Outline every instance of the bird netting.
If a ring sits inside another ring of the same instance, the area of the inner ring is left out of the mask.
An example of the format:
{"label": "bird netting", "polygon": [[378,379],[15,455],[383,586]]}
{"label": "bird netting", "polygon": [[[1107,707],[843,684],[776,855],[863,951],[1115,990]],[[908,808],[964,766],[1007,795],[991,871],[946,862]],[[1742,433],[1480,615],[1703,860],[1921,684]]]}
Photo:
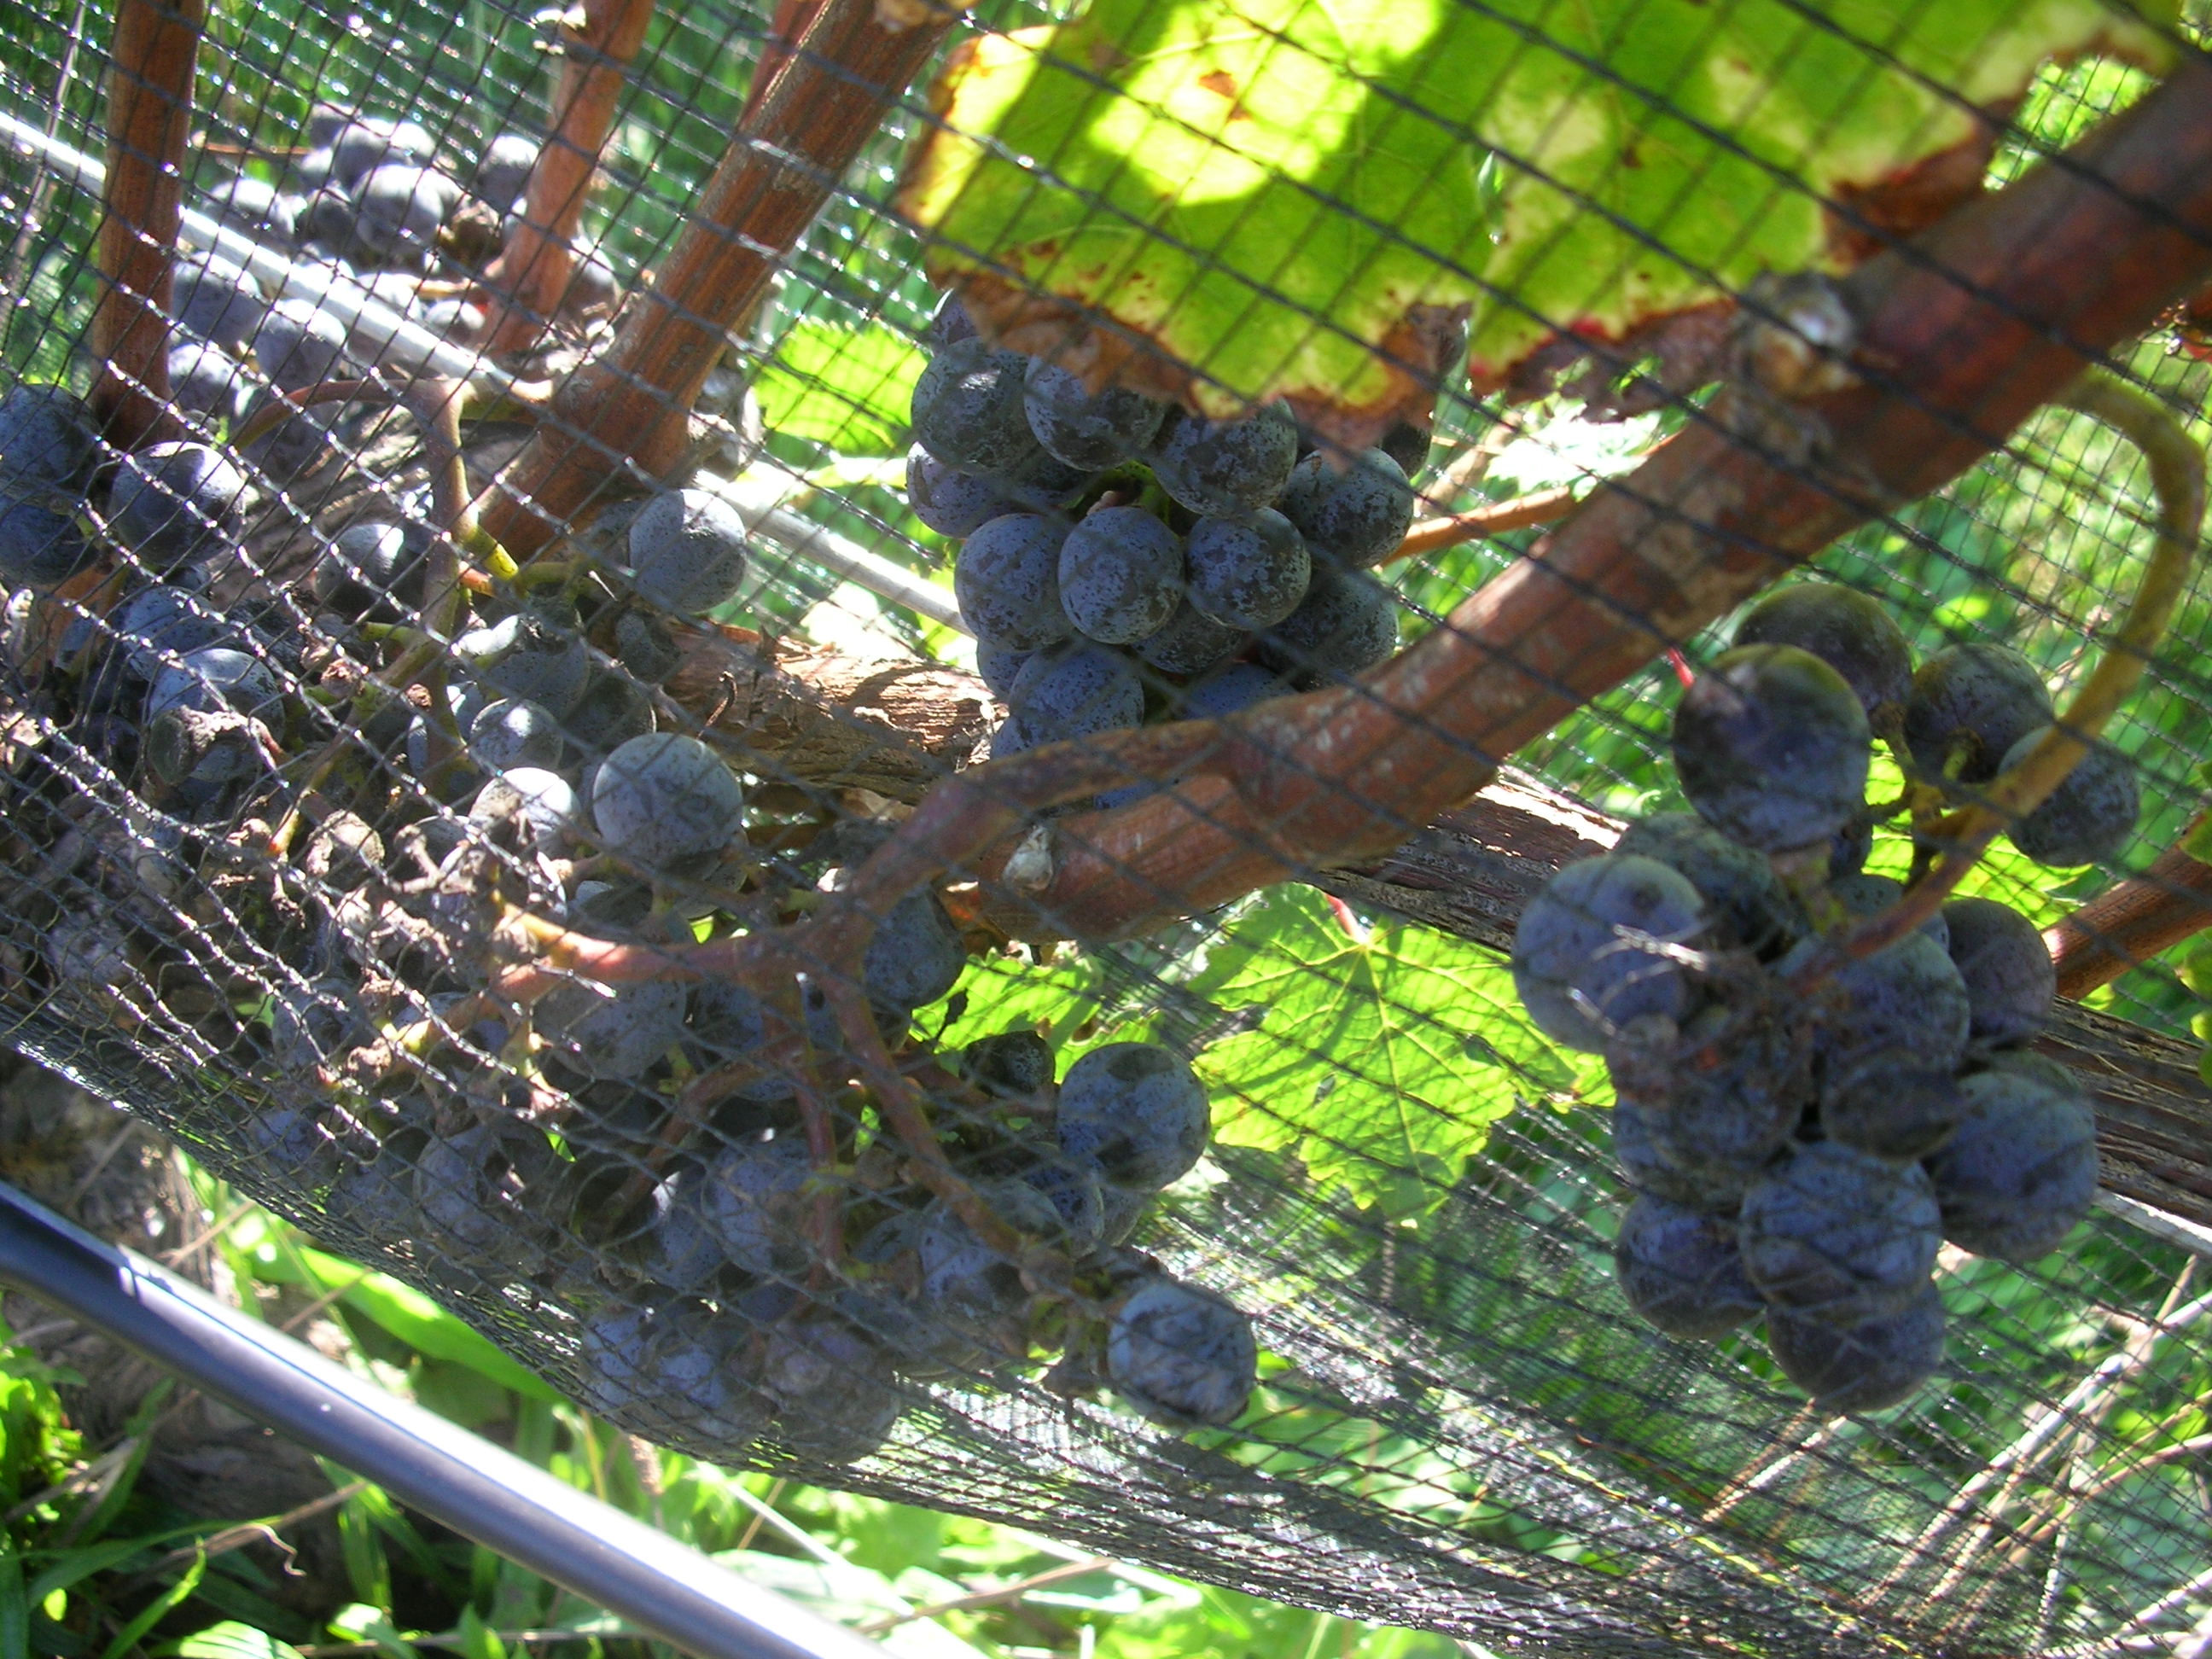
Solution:
{"label": "bird netting", "polygon": [[2186,942],[2203,924],[2212,595],[2197,557],[2212,240],[2212,82],[2177,5],[1878,0],[1100,0],[1069,15],[907,0],[584,0],[577,8],[76,0],[0,20],[6,374],[0,409],[0,1000],[9,1042],[138,1112],[313,1235],[419,1285],[614,1423],[710,1458],[1008,1520],[1261,1595],[1532,1652],[2202,1654],[2209,1642],[2212,1104],[2198,1076]]}

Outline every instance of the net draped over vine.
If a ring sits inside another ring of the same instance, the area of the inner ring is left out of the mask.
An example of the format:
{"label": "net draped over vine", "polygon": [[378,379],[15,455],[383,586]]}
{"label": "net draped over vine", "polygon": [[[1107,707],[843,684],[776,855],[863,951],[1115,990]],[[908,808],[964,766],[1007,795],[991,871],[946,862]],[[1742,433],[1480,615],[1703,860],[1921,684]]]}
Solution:
{"label": "net draped over vine", "polygon": [[[482,4],[142,6],[83,3],[0,21],[8,625],[0,649],[0,1011],[9,1042],[138,1113],[324,1243],[416,1284],[615,1423],[711,1458],[1001,1520],[1281,1600],[1541,1653],[2199,1653],[2212,1638],[2209,1135],[2187,945],[2118,902],[2185,912],[2211,713],[2212,590],[2194,553],[2103,740],[2132,765],[2140,815],[2094,858],[2040,862],[1999,836],[1962,881],[2057,940],[2063,997],[2036,1040],[2096,1108],[2104,1201],[2024,1267],[1946,1244],[1934,1266],[1948,1337],[1935,1375],[1894,1408],[1832,1413],[1783,1372],[1756,1318],[1708,1341],[1666,1336],[1631,1310],[1613,1259],[1625,1207],[1607,1065],[1524,1010],[1507,961],[1516,915],[1557,870],[1683,801],[1669,726],[1759,589],[1810,575],[1878,599],[1921,662],[1960,644],[2010,647],[2068,711],[2194,521],[2137,434],[2063,393],[2090,361],[2197,444],[2209,380],[2185,299],[2212,276],[2212,207],[2185,165],[2208,104],[2188,19],[2166,8],[1613,0],[1590,6],[1100,0],[1088,11],[591,0],[566,15]],[[1193,608],[1200,546],[1288,520],[1304,546],[1288,610],[1239,625]],[[1086,467],[1037,447],[1053,394],[1096,416],[1110,383],[1146,430]],[[1411,484],[1384,546],[1365,550],[1316,501],[1357,478]],[[1930,865],[1901,811],[1875,823],[1865,869],[1901,879]],[[1194,1074],[1211,1121],[1202,1158],[1146,1140]],[[1223,504],[1244,440],[1279,445],[1292,483]],[[1068,536],[1118,514],[1111,571],[1070,564]],[[1904,799],[1903,743],[1881,743],[1865,799]],[[1150,538],[1173,550],[1167,586],[1116,587]],[[54,383],[88,400],[94,432],[22,390]]]}

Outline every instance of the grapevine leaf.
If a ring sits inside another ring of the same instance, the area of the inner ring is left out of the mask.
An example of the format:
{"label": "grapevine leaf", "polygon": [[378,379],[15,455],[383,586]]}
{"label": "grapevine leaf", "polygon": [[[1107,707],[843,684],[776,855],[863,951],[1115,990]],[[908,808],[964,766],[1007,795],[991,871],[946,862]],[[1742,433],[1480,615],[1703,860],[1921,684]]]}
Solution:
{"label": "grapevine leaf", "polygon": [[1224,1144],[1293,1152],[1316,1182],[1394,1216],[1425,1208],[1455,1184],[1465,1159],[1482,1150],[1490,1126],[1524,1100],[1576,1092],[1586,1080],[1526,1019],[1513,993],[1509,968],[1492,951],[1417,925],[1385,921],[1357,938],[1322,897],[1304,889],[1279,889],[1214,950],[1190,990],[1243,1019],[1244,1029],[1207,1048],[1198,1061],[1212,1097],[1215,1139]]}
{"label": "grapevine leaf", "polygon": [[805,319],[786,333],[754,386],[763,421],[771,431],[819,444],[843,456],[892,454],[903,452],[911,393],[927,359],[919,345],[883,323],[856,328]]}
{"label": "grapevine leaf", "polygon": [[1183,397],[1217,416],[1279,395],[1344,434],[1426,417],[1449,317],[1472,310],[1469,375],[1478,392],[1504,386],[1559,337],[1626,341],[1661,319],[1710,311],[1763,270],[1843,266],[1978,189],[1996,129],[1978,113],[2010,107],[2047,59],[2106,49],[2152,66],[2168,62],[2175,0],[2154,0],[2125,15],[2098,0],[1756,1],[1715,9],[1703,0],[1508,0],[1477,8],[1446,0],[1098,0],[1071,22],[975,38],[948,60],[900,194],[902,210],[932,238],[927,264],[1006,344],[1054,356],[1087,375]]}

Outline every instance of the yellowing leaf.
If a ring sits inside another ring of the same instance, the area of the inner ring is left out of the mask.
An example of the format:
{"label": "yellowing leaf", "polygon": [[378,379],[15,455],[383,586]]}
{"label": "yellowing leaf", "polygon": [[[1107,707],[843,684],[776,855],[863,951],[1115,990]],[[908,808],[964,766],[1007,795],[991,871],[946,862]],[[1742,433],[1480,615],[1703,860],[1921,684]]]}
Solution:
{"label": "yellowing leaf", "polygon": [[1896,185],[1931,157],[1962,156],[1937,204],[1972,185],[1987,131],[1977,111],[2008,106],[2049,58],[2108,48],[2154,66],[2169,60],[2174,0],[2123,11],[2098,0],[1748,0],[1718,7],[1705,0],[1100,0],[1071,22],[975,39],[950,58],[899,198],[904,212],[933,237],[927,263],[1013,344],[1227,413],[1267,396],[1382,421],[1426,404],[1445,314],[1471,309],[1470,375],[1478,390],[1501,386],[1555,334],[1620,339],[1645,324],[1732,295],[1759,272],[1844,264],[1868,245],[1829,204]]}

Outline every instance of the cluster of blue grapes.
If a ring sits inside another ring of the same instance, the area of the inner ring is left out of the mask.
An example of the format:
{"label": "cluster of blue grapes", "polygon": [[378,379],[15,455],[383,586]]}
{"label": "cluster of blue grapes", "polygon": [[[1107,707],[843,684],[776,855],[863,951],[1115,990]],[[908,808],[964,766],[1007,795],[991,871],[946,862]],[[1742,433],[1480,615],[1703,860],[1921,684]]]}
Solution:
{"label": "cluster of blue grapes", "polygon": [[[1193,1167],[1208,1139],[1209,1104],[1189,1065],[1166,1049],[1137,1042],[1109,1044],[1083,1055],[1055,1085],[1054,1053],[1035,1033],[1018,1031],[971,1043],[960,1056],[965,1090],[943,1104],[939,1130],[949,1158],[994,1217],[1068,1262],[1091,1306],[1081,1315],[1039,1294],[1024,1264],[982,1240],[949,1200],[890,1177],[862,1152],[838,1211],[839,1263],[826,1271],[819,1233],[809,1234],[821,1183],[787,1093],[757,1089],[726,1110],[714,1150],[671,1170],[649,1190],[613,1204],[587,1180],[579,1193],[574,1224],[636,1279],[634,1293],[607,1300],[585,1322],[580,1358],[589,1404],[665,1439],[729,1453],[770,1429],[791,1449],[826,1461],[849,1462],[879,1447],[923,1382],[974,1381],[1057,1350],[1052,1386],[1079,1391],[1107,1385],[1154,1421],[1181,1427],[1233,1420],[1254,1387],[1257,1352],[1249,1322],[1231,1304],[1123,1243],[1158,1192]],[[597,1181],[608,1190],[626,1182],[611,1166]]]}
{"label": "cluster of blue grapes", "polygon": [[[70,775],[33,753],[1,784],[16,837],[77,848],[63,866],[15,848],[11,866],[45,872],[18,906],[39,940],[29,987],[76,1018],[195,1048],[276,1087],[230,1097],[231,1131],[263,1170],[343,1230],[499,1291],[552,1293],[583,1316],[574,1372],[592,1403],[631,1426],[731,1458],[763,1433],[818,1458],[857,1458],[883,1443],[920,1380],[1060,1353],[1055,1386],[1110,1389],[1162,1423],[1224,1422],[1243,1408],[1256,1362],[1243,1316],[1123,1243],[1157,1191],[1189,1170],[1206,1143],[1208,1106],[1190,1066],[1161,1048],[1124,1042],[1085,1055],[1055,1084],[1051,1050],[1027,1033],[978,1042],[944,1084],[945,1152],[988,1210],[1077,1276],[1057,1297],[975,1235],[947,1201],[902,1183],[898,1157],[847,1094],[860,1083],[820,981],[801,975],[787,1010],[739,983],[572,979],[519,1012],[483,1002],[490,933],[508,903],[624,945],[688,944],[793,921],[871,850],[879,830],[848,823],[797,839],[787,808],[760,809],[724,752],[692,733],[667,689],[701,621],[740,598],[750,563],[743,520],[713,493],[679,489],[605,509],[540,581],[492,582],[466,592],[436,672],[388,687],[377,677],[423,644],[434,536],[415,520],[357,521],[331,534],[290,583],[258,580],[244,556],[246,483],[217,445],[190,443],[111,458],[85,405],[58,387],[23,385],[0,398],[0,482],[105,503],[92,528],[10,602],[7,656],[70,745],[129,787],[130,808],[99,838]],[[937,893],[921,890],[892,910],[866,949],[862,988],[888,1048],[904,1052],[916,1012],[951,994],[968,947]],[[800,1102],[828,1084],[838,1131],[830,1226],[816,1222],[825,1188]],[[416,1062],[362,1083],[357,1063],[405,1042]],[[272,824],[306,818],[290,862],[267,857]],[[58,601],[57,580],[100,578],[83,602]]]}
{"label": "cluster of blue grapes", "polygon": [[1333,681],[1387,659],[1397,646],[1397,617],[1389,591],[1365,572],[1404,539],[1417,503],[1407,473],[1425,453],[1426,436],[1407,426],[1393,444],[1346,458],[1323,453],[1280,403],[1235,420],[1210,420],[1121,388],[1095,392],[1050,362],[988,346],[955,298],[946,299],[931,326],[933,356],[914,391],[907,492],[915,514],[930,528],[958,541],[955,593],[978,642],[979,672],[1012,712],[992,741],[994,757],[1163,719],[1217,717],[1291,690]]}
{"label": "cluster of blue grapes", "polygon": [[[1512,954],[1516,988],[1533,1019],[1556,1041],[1605,1055],[1615,1087],[1613,1151],[1635,1196],[1617,1234],[1617,1278],[1632,1309],[1671,1336],[1715,1339],[1763,1312],[1768,1346],[1783,1372],[1829,1411],[1868,1412],[1905,1401],[1936,1371],[1944,1352],[1945,1312],[1931,1275],[1941,1242],[2024,1266],[2056,1249],[2093,1201],[2097,1179],[2094,1116],[2071,1073],[2029,1052],[2055,1002],[2056,970],[2038,929],[2015,909],[1986,898],[1954,899],[1887,948],[1854,957],[1833,949],[1836,938],[1904,899],[1903,884],[1863,870],[1881,808],[1864,800],[1875,735],[1897,744],[1931,834],[1936,802],[1968,797],[2025,755],[2054,720],[2043,679],[2015,651],[1983,643],[1946,648],[1914,668],[1905,639],[1881,605],[1852,590],[1811,580],[1775,592],[1747,612],[1730,648],[1695,677],[1675,713],[1671,751],[1690,812],[1654,815],[1630,826],[1612,852],[1563,868],[1523,912]],[[2011,833],[2030,856],[2067,864],[2111,855],[2132,830],[2138,805],[2132,769],[2101,746]]]}
{"label": "cluster of blue grapes", "polygon": [[[514,234],[541,143],[525,133],[501,133],[486,143],[472,166],[447,160],[429,131],[414,122],[318,108],[308,119],[308,149],[292,162],[283,188],[242,173],[213,190],[205,204],[218,220],[296,266],[345,274],[429,332],[465,345],[486,324],[483,308],[459,292]],[[172,312],[177,328],[167,357],[172,405],[207,437],[241,425],[275,393],[292,392],[360,372],[380,359],[383,345],[302,295],[273,299],[250,272],[219,254],[204,252],[180,262],[173,272]],[[250,442],[243,458],[269,479],[289,483],[329,461],[340,416],[313,405]],[[611,310],[620,292],[613,269],[595,253],[580,249],[560,315],[580,319]]]}

